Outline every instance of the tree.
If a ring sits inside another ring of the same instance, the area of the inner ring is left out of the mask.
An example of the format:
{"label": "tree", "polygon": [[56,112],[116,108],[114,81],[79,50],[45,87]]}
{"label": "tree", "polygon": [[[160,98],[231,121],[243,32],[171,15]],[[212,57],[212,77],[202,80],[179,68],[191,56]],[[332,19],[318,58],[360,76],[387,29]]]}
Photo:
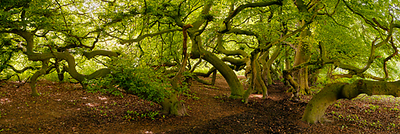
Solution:
{"label": "tree", "polygon": [[[59,62],[64,61],[68,62],[68,66],[64,66],[64,69],[75,79],[81,83],[86,79],[88,80],[103,76],[111,72],[108,68],[100,69],[89,75],[84,75],[77,72],[76,67],[75,58],[71,53],[72,49],[85,48],[79,52],[88,59],[98,55],[109,56],[109,57],[119,55],[116,53],[111,51],[101,50],[93,50],[97,42],[99,41],[101,32],[96,30],[90,31],[77,31],[77,28],[88,24],[75,24],[73,17],[79,17],[79,14],[69,14],[64,10],[68,7],[64,3],[48,1],[38,1],[20,0],[22,1],[8,2],[2,1],[2,13],[1,19],[2,25],[1,33],[13,33],[15,38],[21,38],[25,41],[19,41],[23,44],[20,47],[27,56],[29,60],[42,62],[42,67],[31,78],[30,86],[31,86],[33,96],[40,96],[39,92],[35,88],[37,78],[44,74],[48,73],[48,69],[54,68],[59,69]],[[92,42],[92,46],[88,46],[84,44]],[[43,51],[40,53],[36,52],[36,48]],[[49,49],[39,49],[46,46]],[[40,40],[43,44],[35,43]],[[51,62],[52,66],[48,67]],[[43,40],[39,38],[45,38]]]}
{"label": "tree", "polygon": [[[338,0],[334,1],[322,0],[267,0],[252,1],[240,0],[207,1],[166,0],[156,1],[140,0],[89,1],[83,0],[74,1],[66,0],[18,0],[11,2],[2,0],[0,7],[0,38],[1,43],[0,72],[11,70],[17,73],[30,69],[35,71],[30,80],[32,95],[36,96],[40,95],[35,86],[38,78],[53,71],[57,73],[61,82],[65,72],[85,87],[91,82],[108,80],[109,88],[119,87],[130,93],[138,95],[161,104],[165,114],[186,115],[185,108],[177,97],[186,80],[192,78],[199,79],[190,73],[201,74],[196,70],[198,66],[207,64],[211,67],[205,76],[219,72],[228,83],[231,91],[230,98],[241,98],[247,103],[249,95],[256,91],[262,92],[264,99],[268,96],[267,85],[274,84],[272,80],[282,77],[292,88],[292,92],[296,98],[311,93],[308,83],[310,73],[315,76],[328,65],[347,71],[334,77],[351,77],[358,76],[364,80],[356,81],[362,85],[339,83],[328,85],[312,99],[302,119],[311,123],[321,121],[324,110],[329,103],[341,98],[351,98],[360,93],[398,95],[391,92],[379,92],[387,86],[396,85],[387,81],[394,79],[395,64],[393,60],[397,54],[397,30],[400,26],[397,16],[399,11],[395,1],[380,1],[372,2],[359,0],[355,1]],[[28,60],[41,63],[40,68],[28,64],[20,71],[12,65],[12,55],[19,52],[25,54]],[[104,66],[86,74],[79,73],[77,59],[86,63],[94,59]],[[160,71],[172,79],[167,82],[141,78],[135,71],[142,69],[148,71],[153,69],[154,77],[161,77]],[[247,78],[247,91],[239,80],[235,71],[244,70]],[[374,91],[365,90],[372,84],[383,85]],[[154,87],[150,83],[155,81],[164,86]],[[133,84],[134,80],[141,81],[148,84]],[[275,71],[282,76],[271,75]],[[369,81],[365,79],[374,79],[380,82]],[[311,107],[317,104],[320,108]],[[130,83],[126,83],[128,78]]]}
{"label": "tree", "polygon": [[[337,100],[345,98],[348,99],[352,99],[362,93],[366,93],[368,95],[392,95],[398,98],[399,94],[396,87],[398,82],[388,82],[384,80],[388,78],[388,71],[386,67],[387,61],[397,54],[397,48],[393,43],[394,36],[393,35],[393,30],[399,26],[393,21],[395,21],[393,9],[391,9],[392,3],[380,2],[376,2],[374,5],[378,8],[370,8],[372,7],[371,3],[349,3],[345,1],[338,1],[336,8],[342,8],[349,11],[349,15],[353,15],[355,19],[362,20],[365,24],[360,25],[363,27],[368,25],[373,30],[366,32],[366,35],[361,35],[361,38],[365,38],[365,36],[374,35],[378,36],[372,41],[369,55],[365,66],[360,69],[354,66],[345,64],[337,60],[332,60],[326,57],[326,53],[325,46],[321,44],[321,56],[318,62],[315,62],[315,64],[323,65],[328,64],[332,64],[343,69],[348,70],[349,73],[341,76],[349,77],[358,76],[364,78],[366,77],[380,81],[358,80],[350,84],[344,83],[335,83],[328,85],[317,94],[313,98],[309,103],[303,115],[302,121],[303,120],[309,123],[323,122],[325,120],[323,116],[325,111],[328,106]],[[383,78],[377,77],[367,73],[366,71],[371,67],[372,63],[380,56],[377,56],[377,49],[387,44],[391,44],[390,48],[394,49],[394,53],[389,55],[383,60],[384,68],[383,66],[385,77]],[[379,13],[377,14],[371,14],[365,15],[354,9],[354,6],[357,6],[358,10],[367,10],[367,8]],[[385,6],[389,7],[389,11],[382,10]],[[381,22],[377,21],[378,16],[381,20]],[[377,43],[378,39],[382,40]]]}

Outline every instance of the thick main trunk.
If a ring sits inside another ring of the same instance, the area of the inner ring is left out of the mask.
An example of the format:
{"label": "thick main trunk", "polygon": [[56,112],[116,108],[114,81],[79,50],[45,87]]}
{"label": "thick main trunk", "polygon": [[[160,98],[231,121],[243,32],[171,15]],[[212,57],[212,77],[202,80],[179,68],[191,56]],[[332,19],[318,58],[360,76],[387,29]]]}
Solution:
{"label": "thick main trunk", "polygon": [[244,89],[237,76],[230,67],[221,60],[216,56],[210,52],[204,50],[200,53],[202,53],[202,58],[213,65],[221,74],[225,79],[230,87],[231,93],[230,97],[233,98],[241,98],[243,97]]}
{"label": "thick main trunk", "polygon": [[166,98],[164,98],[164,100],[160,103],[162,107],[161,113],[167,115],[185,116],[188,115],[186,108],[182,102],[177,99],[177,95],[172,93]]}
{"label": "thick main trunk", "polygon": [[42,68],[33,74],[31,80],[30,84],[31,88],[31,95],[34,96],[40,96],[40,95],[36,88],[36,82],[38,78],[39,77],[44,74],[45,74],[48,67],[49,60],[43,60],[42,63]]}
{"label": "thick main trunk", "polygon": [[192,33],[194,32],[188,32],[193,44],[191,51],[191,58],[201,58],[205,60],[211,64],[218,70],[225,79],[230,87],[231,93],[230,97],[233,98],[242,98],[244,93],[244,89],[237,76],[231,68],[215,55],[212,53],[203,49],[200,45],[202,44],[201,37],[200,37],[196,35]]}
{"label": "thick main trunk", "polygon": [[248,104],[248,98],[253,91],[256,90],[261,90],[261,91],[263,95],[263,99],[266,99],[267,95],[268,96],[266,84],[265,83],[263,79],[262,81],[260,65],[257,58],[255,57],[258,57],[258,54],[252,54],[251,63],[250,62],[251,74],[250,72],[248,76],[245,76],[250,78],[250,83],[248,88],[245,93],[243,97],[246,104],[247,102]]}
{"label": "thick main trunk", "polygon": [[329,84],[316,95],[313,96],[313,97],[308,104],[303,115],[302,120],[311,123],[323,122],[327,120],[324,117],[325,109],[326,111],[327,107],[334,103],[334,102],[340,98],[340,94],[345,83],[336,83],[332,84]]}
{"label": "thick main trunk", "polygon": [[[309,60],[311,56],[310,48],[311,48],[310,44],[305,41],[306,36],[309,36],[309,30],[303,30],[300,35],[299,42],[298,46],[297,46],[294,64],[293,66],[296,66],[309,61]],[[310,93],[310,89],[308,85],[308,67],[305,67],[297,71],[294,72],[294,76],[297,81],[298,85],[299,83],[299,88],[296,95],[308,94]]]}
{"label": "thick main trunk", "polygon": [[350,84],[344,83],[336,83],[325,86],[319,93],[314,96],[308,104],[303,115],[302,120],[310,123],[314,123],[321,122],[325,121],[324,114],[328,106],[334,103],[336,100],[345,98],[347,99],[351,99],[356,97],[360,94],[364,93],[368,95],[392,95],[396,97],[400,97],[400,81],[392,82],[377,81],[361,80],[356,81]]}

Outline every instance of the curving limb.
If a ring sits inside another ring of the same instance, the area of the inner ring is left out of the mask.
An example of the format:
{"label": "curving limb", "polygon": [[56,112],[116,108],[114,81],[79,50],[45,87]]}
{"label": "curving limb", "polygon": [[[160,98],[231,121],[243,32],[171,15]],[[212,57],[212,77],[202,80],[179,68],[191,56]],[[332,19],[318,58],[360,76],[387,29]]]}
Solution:
{"label": "curving limb", "polygon": [[384,68],[385,78],[386,79],[387,79],[389,75],[388,73],[387,66],[387,61],[388,61],[398,54],[398,50],[393,41],[393,37],[392,37],[390,42],[393,50],[394,50],[393,54],[389,55],[388,57],[384,59],[383,64],[384,62],[383,70]]}
{"label": "curving limb", "polygon": [[[26,46],[26,53],[28,57],[29,60],[36,61],[42,61],[42,68],[33,75],[30,84],[33,96],[38,96],[40,95],[37,90],[36,87],[36,81],[38,77],[44,74],[45,74],[48,69],[48,65],[49,61],[51,58],[55,58],[57,60],[63,60],[67,61],[68,65],[63,68],[72,76],[72,77],[78,81],[84,86],[83,81],[86,80],[94,79],[99,77],[103,77],[111,72],[110,69],[105,68],[101,69],[98,70],[89,75],[85,75],[78,73],[76,69],[76,65],[74,56],[69,53],[68,51],[60,52],[54,52],[54,51],[47,53],[37,53],[33,51],[34,42],[33,38],[33,34],[27,31],[17,30],[13,30],[12,33],[19,35],[25,39],[27,45]],[[96,51],[89,52],[85,52],[84,55],[89,59],[99,55],[111,57],[115,57],[118,56],[118,53],[110,51],[104,50],[94,50]]]}
{"label": "curving limb", "polygon": [[322,123],[328,121],[324,116],[326,110],[328,106],[329,106],[335,102],[339,99],[351,99],[356,97],[360,94],[364,93],[368,95],[391,95],[395,97],[400,97],[400,81],[390,82],[380,81],[358,80],[350,84],[346,83],[336,83],[330,84],[324,87],[318,94],[314,95],[308,104],[302,117],[302,120],[312,124],[320,122]]}
{"label": "curving limb", "polygon": [[226,17],[224,21],[225,27],[226,28],[220,31],[222,33],[228,32],[230,29],[230,22],[232,19],[233,18],[239,13],[243,10],[247,8],[256,7],[265,7],[275,5],[283,6],[281,5],[283,4],[281,0],[277,0],[277,1],[266,2],[250,3],[245,4],[241,5],[230,13],[230,14],[227,18]]}
{"label": "curving limb", "polygon": [[32,93],[30,94],[33,96],[40,96],[40,95],[37,90],[36,87],[36,82],[38,78],[39,77],[44,74],[46,73],[48,66],[49,60],[43,60],[42,63],[42,68],[36,72],[32,75],[30,84]]}
{"label": "curving limb", "polygon": [[[175,76],[172,78],[170,83],[171,83],[173,89],[176,90],[180,87],[178,85],[181,80],[182,74],[186,69],[186,66],[188,61],[187,46],[187,40],[188,36],[187,33],[187,29],[193,27],[193,25],[189,24],[183,26],[183,31],[182,29],[183,37],[183,44],[182,48],[183,50],[182,55],[184,56],[182,60],[181,66]],[[178,102],[177,95],[175,94],[171,94],[168,99],[167,97],[161,104],[163,108],[162,112],[165,114],[171,114],[179,116],[185,116],[189,114],[186,112],[186,108],[179,100]]]}
{"label": "curving limb", "polygon": [[107,50],[95,50],[93,51],[87,52],[83,52],[83,55],[88,59],[90,59],[96,56],[102,56],[113,57],[117,57],[119,54],[115,52]]}
{"label": "curving limb", "polygon": [[159,35],[166,33],[168,33],[178,31],[182,31],[182,29],[170,29],[166,30],[156,33],[145,34],[138,37],[134,39],[130,39],[124,40],[123,38],[120,42],[121,44],[125,44],[129,43],[138,42],[148,37],[151,37]]}
{"label": "curving limb", "polygon": [[22,73],[28,70],[35,70],[40,68],[30,66],[28,67],[24,67],[24,68],[19,70],[14,67],[14,66],[7,64],[7,66],[11,68],[14,72],[18,73]]}

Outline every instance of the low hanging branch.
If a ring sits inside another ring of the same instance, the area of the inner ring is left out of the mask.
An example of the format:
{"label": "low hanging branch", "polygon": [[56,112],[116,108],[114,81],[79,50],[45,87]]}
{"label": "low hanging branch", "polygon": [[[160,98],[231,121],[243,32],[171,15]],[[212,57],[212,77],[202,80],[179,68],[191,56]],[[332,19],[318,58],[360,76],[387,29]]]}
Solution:
{"label": "low hanging branch", "polygon": [[[299,65],[294,67],[289,70],[285,70],[284,75],[290,75],[292,72],[300,69],[310,65],[318,65],[321,69],[324,65],[329,64],[333,64],[338,67],[349,71],[349,74],[343,75],[352,77],[354,74],[363,78],[366,76],[373,79],[382,80],[382,78],[375,77],[371,75],[363,73],[372,65],[373,61],[378,57],[376,56],[375,55],[375,50],[379,47],[386,43],[392,38],[393,30],[395,27],[392,21],[388,30],[388,34],[384,40],[375,45],[376,39],[372,42],[371,46],[371,50],[369,58],[364,68],[360,69],[351,65],[344,64],[339,61],[333,60],[328,59],[326,56],[326,51],[324,45],[321,44],[319,45],[320,49],[321,56],[315,61],[310,61]],[[298,84],[295,81],[291,80],[291,76],[284,76],[285,79],[288,80],[292,87],[296,89]]]}
{"label": "low hanging branch", "polygon": [[314,96],[308,104],[303,115],[302,120],[311,123],[323,122],[328,121],[324,116],[326,108],[329,106],[335,102],[339,99],[351,99],[356,97],[360,94],[364,93],[368,95],[392,95],[395,97],[400,97],[400,81],[393,82],[377,81],[362,80],[358,80],[350,84],[344,83],[336,83],[330,84],[324,87],[318,94]]}
{"label": "low hanging branch", "polygon": [[[244,57],[248,57],[248,54],[244,51],[240,49],[235,50],[231,51],[226,50],[223,46],[223,41],[222,37],[223,39],[223,34],[219,33],[218,32],[217,43],[217,51],[220,53],[222,53],[226,55],[226,56],[235,55],[240,55]],[[231,31],[228,32],[230,33],[241,34],[239,33],[234,31],[236,30],[231,30]],[[243,33],[246,35],[257,35],[253,33],[252,34],[248,33],[250,34]]]}
{"label": "low hanging branch", "polygon": [[[327,107],[334,103],[337,99],[351,99],[356,97],[360,94],[364,93],[368,95],[391,95],[395,97],[400,97],[400,81],[391,82],[381,81],[358,80],[350,84],[346,83],[336,83],[330,84],[326,86],[317,94],[311,99],[307,106],[303,115],[302,120],[311,123],[323,122],[326,121],[324,114]],[[391,39],[390,43],[392,44],[392,48],[395,49],[395,52],[384,60],[384,64],[385,78],[389,77],[388,76],[386,66],[386,62],[396,55],[397,55],[398,51],[393,42],[392,41],[392,36],[393,28],[397,28],[392,21],[388,30],[387,29],[388,34],[386,39],[376,45],[372,44],[373,46],[369,60],[374,59],[373,51],[374,47],[378,47],[388,42],[389,39]],[[365,69],[361,69],[361,71],[364,71],[369,68],[370,64],[363,68]],[[362,75],[364,74],[352,74],[355,75]],[[357,72],[360,73],[364,73],[362,72]],[[356,72],[358,71],[352,70]]]}
{"label": "low hanging branch", "polygon": [[[14,31],[10,31],[10,33],[14,33],[24,38],[26,42],[26,53],[28,57],[29,60],[36,61],[42,61],[42,68],[35,73],[31,78],[30,87],[31,85],[32,95],[34,96],[38,96],[40,95],[36,88],[36,79],[42,75],[46,74],[47,70],[49,67],[49,61],[52,57],[58,60],[63,60],[67,61],[68,65],[69,66],[64,66],[64,70],[66,70],[72,77],[78,81],[84,86],[83,81],[105,76],[111,72],[110,69],[106,68],[100,69],[96,71],[89,75],[85,75],[78,73],[76,69],[76,65],[74,56],[69,53],[68,51],[60,52],[55,51],[51,48],[51,52],[45,53],[37,53],[33,51],[34,45],[34,39],[33,34],[27,31],[17,30],[12,30]],[[83,56],[87,56],[87,58],[91,58],[98,55],[107,56],[109,57],[118,56],[118,53],[110,51],[102,50],[98,50],[90,52],[85,52]]]}
{"label": "low hanging branch", "polygon": [[[250,57],[245,51],[240,49],[234,50],[226,50],[223,46],[223,35],[222,33],[218,33],[217,40],[217,51],[227,56],[240,56],[243,58],[238,59],[230,57],[225,57],[221,59],[222,61],[227,62],[235,66],[236,70],[240,70],[241,68],[241,67],[245,66],[247,61],[249,61]],[[250,36],[260,37],[259,35],[253,32],[239,29],[233,29],[231,30],[230,30],[226,33],[242,34]],[[259,40],[261,40],[260,38]]]}

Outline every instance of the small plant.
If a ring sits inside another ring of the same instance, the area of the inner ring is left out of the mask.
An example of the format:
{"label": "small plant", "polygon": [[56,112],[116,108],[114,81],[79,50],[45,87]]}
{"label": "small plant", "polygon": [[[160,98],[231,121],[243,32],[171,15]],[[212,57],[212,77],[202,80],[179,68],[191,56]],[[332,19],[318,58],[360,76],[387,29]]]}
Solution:
{"label": "small plant", "polygon": [[[155,120],[155,117],[160,114],[159,113],[158,111],[152,111],[144,113],[139,113],[135,111],[132,111],[128,110],[127,112],[127,116],[126,114],[123,118],[129,120],[134,120],[140,118],[149,118],[153,120]],[[164,116],[163,116],[164,118],[166,117]]]}
{"label": "small plant", "polygon": [[369,124],[373,127],[377,126],[376,125],[376,123],[374,122]]}
{"label": "small plant", "polygon": [[350,120],[348,121],[354,121],[354,119],[350,116],[352,115],[347,115],[349,116],[345,116]]}
{"label": "small plant", "polygon": [[148,116],[149,117],[153,120],[155,120],[155,117],[160,114],[159,113],[158,111],[153,111],[155,112],[150,112],[147,114]]}
{"label": "small plant", "polygon": [[348,128],[348,126],[346,125],[342,125],[341,128],[342,129]]}
{"label": "small plant", "polygon": [[359,118],[355,113],[354,115],[355,119],[358,120],[359,120]]}
{"label": "small plant", "polygon": [[373,105],[371,104],[369,108],[370,108],[371,111],[375,112],[375,110],[379,108],[379,106]]}
{"label": "small plant", "polygon": [[394,123],[389,123],[388,127],[387,125],[387,130],[389,130],[395,128],[396,128],[396,124]]}
{"label": "small plant", "polygon": [[338,118],[340,119],[343,118],[341,119],[345,118],[340,114],[339,113]]}
{"label": "small plant", "polygon": [[340,104],[341,103],[337,103],[333,105],[337,108],[340,108],[341,107]]}
{"label": "small plant", "polygon": [[397,108],[390,108],[390,111],[399,111],[399,109]]}
{"label": "small plant", "polygon": [[199,98],[201,97],[196,96],[196,93],[190,93],[186,92],[182,94],[186,96],[190,99],[197,100],[201,99]]}
{"label": "small plant", "polygon": [[135,120],[135,117],[138,117],[139,115],[140,114],[135,111],[128,110],[126,113],[128,114],[126,115],[122,118],[129,120]]}
{"label": "small plant", "polygon": [[217,87],[208,85],[204,85],[204,87],[212,89],[220,89]]}

